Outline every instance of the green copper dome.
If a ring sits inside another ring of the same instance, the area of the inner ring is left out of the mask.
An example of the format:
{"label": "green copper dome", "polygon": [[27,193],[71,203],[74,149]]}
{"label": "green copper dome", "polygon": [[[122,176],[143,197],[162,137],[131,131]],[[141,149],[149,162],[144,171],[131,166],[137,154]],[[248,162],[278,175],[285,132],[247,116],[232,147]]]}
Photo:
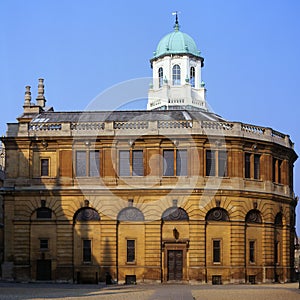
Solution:
{"label": "green copper dome", "polygon": [[189,35],[184,33],[179,30],[179,26],[177,22],[174,27],[174,31],[168,34],[162,38],[158,44],[156,51],[154,52],[153,59],[163,56],[173,54],[189,54],[193,55],[197,57],[200,57],[200,51],[198,51],[195,41]]}

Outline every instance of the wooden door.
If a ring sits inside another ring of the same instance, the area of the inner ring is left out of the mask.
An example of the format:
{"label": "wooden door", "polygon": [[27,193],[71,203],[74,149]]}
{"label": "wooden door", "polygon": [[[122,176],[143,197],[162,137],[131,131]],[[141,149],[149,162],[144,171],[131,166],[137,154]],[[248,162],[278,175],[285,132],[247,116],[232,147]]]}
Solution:
{"label": "wooden door", "polygon": [[182,280],[183,272],[183,251],[181,250],[168,250],[168,280]]}
{"label": "wooden door", "polygon": [[37,260],[37,280],[51,280],[51,260]]}

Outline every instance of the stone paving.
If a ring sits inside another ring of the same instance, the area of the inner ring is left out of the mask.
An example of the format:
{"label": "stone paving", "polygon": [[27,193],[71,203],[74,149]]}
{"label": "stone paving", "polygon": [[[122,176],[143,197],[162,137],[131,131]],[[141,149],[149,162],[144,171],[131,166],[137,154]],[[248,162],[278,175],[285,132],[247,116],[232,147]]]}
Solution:
{"label": "stone paving", "polygon": [[30,283],[12,283],[0,282],[0,300],[20,300],[65,299],[73,300],[78,299],[83,300],[87,299],[92,300],[98,299],[103,300],[193,300],[232,300],[236,299],[241,300],[295,300],[300,299],[300,291],[298,283],[258,285],[222,285],[218,286],[206,285],[178,285],[172,284],[158,285],[137,285],[133,286],[117,285],[112,286],[98,285],[84,285],[62,284]]}

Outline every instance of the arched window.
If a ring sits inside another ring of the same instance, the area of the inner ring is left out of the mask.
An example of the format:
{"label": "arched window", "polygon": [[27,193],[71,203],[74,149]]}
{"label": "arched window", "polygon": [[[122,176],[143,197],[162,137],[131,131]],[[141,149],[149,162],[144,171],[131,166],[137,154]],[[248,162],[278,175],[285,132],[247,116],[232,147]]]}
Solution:
{"label": "arched window", "polygon": [[158,70],[159,85],[159,88],[163,86],[163,69],[161,66]]}
{"label": "arched window", "polygon": [[278,213],[276,214],[278,215],[276,215],[274,223],[276,227],[281,227],[283,224],[282,217],[282,213],[280,212]]}
{"label": "arched window", "polygon": [[75,222],[76,221],[100,221],[100,217],[97,211],[91,208],[87,207],[79,209],[75,214],[74,217]]}
{"label": "arched window", "polygon": [[246,216],[246,219],[245,219],[247,223],[260,223],[262,222],[261,215],[259,211],[255,209],[253,209],[249,211]]}
{"label": "arched window", "polygon": [[181,73],[180,66],[176,64],[176,65],[173,66],[172,71],[172,84],[175,85],[180,85],[181,81]]}
{"label": "arched window", "polygon": [[126,207],[119,212],[118,217],[117,216],[118,221],[144,221],[144,216],[142,212],[137,208],[133,207]]}
{"label": "arched window", "polygon": [[162,220],[165,221],[188,221],[189,219],[189,217],[185,210],[179,207],[171,207],[166,210],[165,211],[162,215]]}
{"label": "arched window", "polygon": [[212,209],[207,213],[206,218],[207,221],[229,221],[229,217],[228,213],[225,209],[221,208],[216,208]]}
{"label": "arched window", "polygon": [[192,87],[195,87],[195,69],[196,68],[192,67],[190,69],[190,83]]}

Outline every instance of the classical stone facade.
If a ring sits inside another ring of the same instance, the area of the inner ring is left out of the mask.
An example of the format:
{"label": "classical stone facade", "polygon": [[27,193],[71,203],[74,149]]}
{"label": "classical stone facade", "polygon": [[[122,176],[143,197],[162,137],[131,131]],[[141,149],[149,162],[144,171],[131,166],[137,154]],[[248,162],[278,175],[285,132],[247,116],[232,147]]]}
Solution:
{"label": "classical stone facade", "polygon": [[[190,92],[188,105],[184,105],[185,97],[170,99],[173,110],[58,112],[45,106],[44,85],[40,78],[36,105],[31,100],[30,87],[26,87],[24,111],[17,123],[9,124],[6,137],[2,138],[6,149],[6,177],[2,191],[5,213],[5,254],[2,266],[3,277],[21,280],[41,280],[87,282],[104,281],[108,273],[119,283],[148,282],[232,283],[290,281],[293,275],[294,258],[295,213],[296,199],[293,192],[293,165],[297,157],[289,136],[268,128],[225,120],[207,109],[204,96],[204,85],[195,84],[177,75],[181,68],[175,67],[176,88],[168,79],[164,83],[175,93],[182,85]],[[178,56],[182,55],[184,66],[192,67],[189,60],[193,60],[200,78],[198,60],[204,61],[187,47],[180,51],[176,42],[174,48],[167,46],[168,53],[159,52],[152,61],[154,68],[170,55],[169,63],[180,67]],[[171,35],[184,42],[186,37],[177,33],[179,28],[175,25],[176,34]],[[166,109],[163,101],[154,105],[156,109]],[[152,85],[149,94],[156,90],[168,88]],[[193,106],[193,100],[199,100],[191,110],[184,109]],[[173,49],[177,56],[173,61]]]}
{"label": "classical stone facade", "polygon": [[[4,223],[3,216],[3,198],[1,194],[0,195],[0,263],[1,265],[3,261],[4,245],[4,228],[3,221]],[[4,179],[5,179],[5,173],[4,171],[5,167],[4,163],[5,161],[4,156],[5,158],[5,151],[1,144],[0,149],[0,188],[2,188]],[[1,268],[0,270],[0,278],[1,276]]]}

